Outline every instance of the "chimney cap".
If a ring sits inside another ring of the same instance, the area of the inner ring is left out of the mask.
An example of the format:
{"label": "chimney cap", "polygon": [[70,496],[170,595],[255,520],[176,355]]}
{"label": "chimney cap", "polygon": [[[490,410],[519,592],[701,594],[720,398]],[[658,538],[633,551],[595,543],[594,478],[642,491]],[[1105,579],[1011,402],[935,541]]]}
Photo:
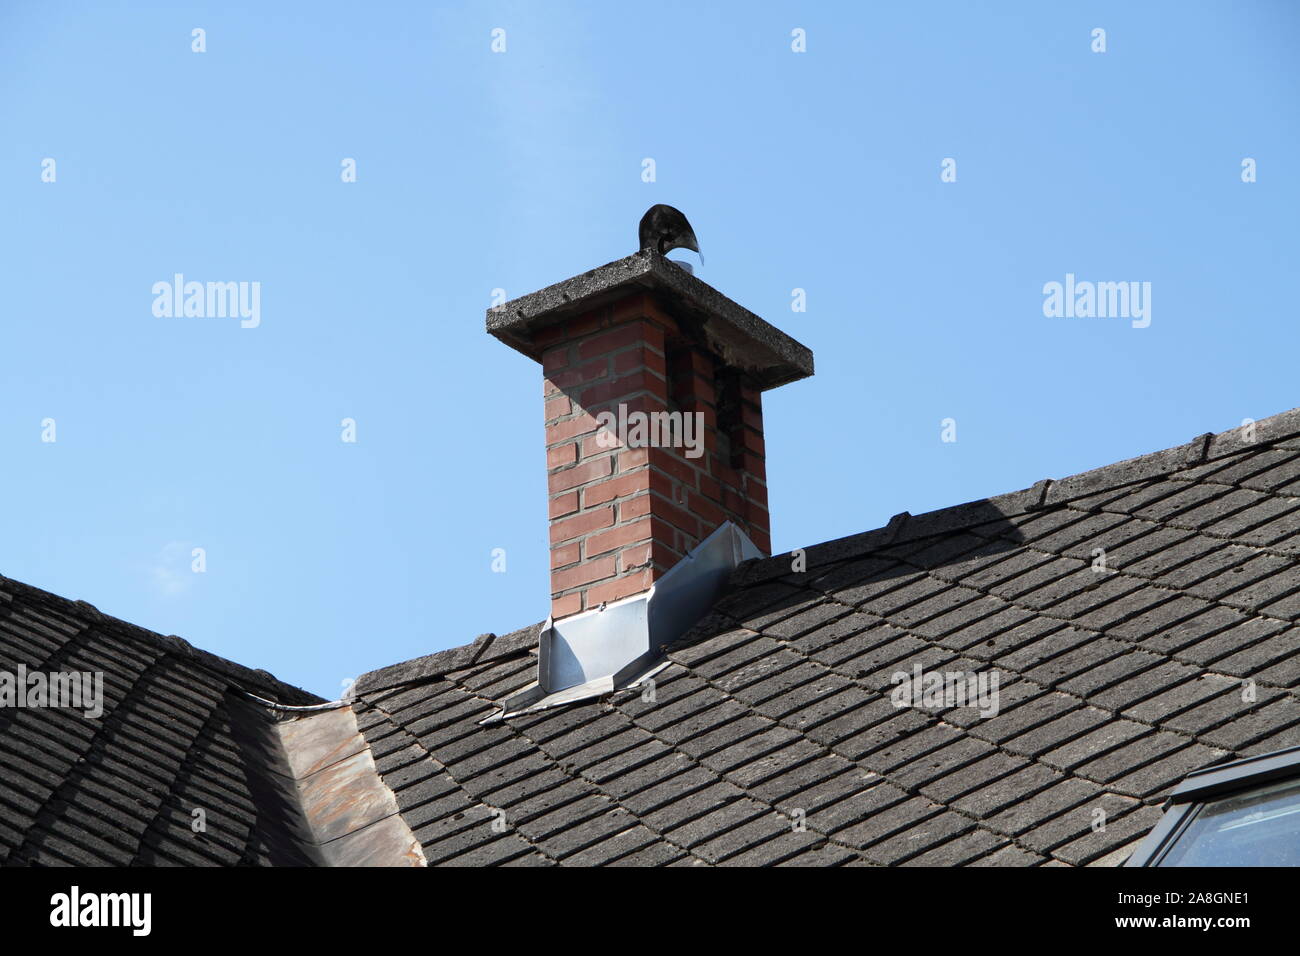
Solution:
{"label": "chimney cap", "polygon": [[534,341],[538,331],[636,292],[652,292],[679,323],[701,337],[702,341],[729,365],[748,373],[759,389],[766,390],[813,375],[813,354],[808,348],[656,252],[644,250],[487,310],[486,331],[521,353],[540,362],[543,349]]}

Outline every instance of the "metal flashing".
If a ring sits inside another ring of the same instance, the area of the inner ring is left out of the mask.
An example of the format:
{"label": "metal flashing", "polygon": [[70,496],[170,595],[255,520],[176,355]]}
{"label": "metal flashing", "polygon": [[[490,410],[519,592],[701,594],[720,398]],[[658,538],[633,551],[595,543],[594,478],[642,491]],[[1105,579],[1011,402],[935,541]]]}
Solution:
{"label": "metal flashing", "polygon": [[538,680],[501,703],[502,711],[488,720],[495,720],[521,713],[607,694],[644,679],[660,666],[661,649],[681,637],[708,612],[725,588],[731,574],[741,562],[764,555],[738,526],[727,520],[658,580],[648,592],[555,622],[549,618],[540,637],[538,653]]}

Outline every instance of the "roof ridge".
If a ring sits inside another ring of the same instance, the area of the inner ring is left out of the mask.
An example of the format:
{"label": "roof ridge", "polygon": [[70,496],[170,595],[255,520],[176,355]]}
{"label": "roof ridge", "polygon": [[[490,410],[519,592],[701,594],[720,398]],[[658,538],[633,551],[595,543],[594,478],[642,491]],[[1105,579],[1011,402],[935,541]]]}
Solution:
{"label": "roof ridge", "polygon": [[[1300,433],[1300,406],[1255,422],[1254,441],[1245,441],[1241,426],[1216,434],[1207,432],[1182,445],[1110,464],[1058,480],[1043,479],[1026,489],[960,504],[913,516],[905,511],[893,516],[886,526],[807,547],[808,566],[828,564],[859,556],[865,552],[1047,507],[1116,487],[1164,475],[1209,461],[1268,445]],[[536,646],[545,621],[503,635],[482,634],[472,642],[371,671],[356,679],[352,694],[370,693],[401,685],[432,680],[459,669],[511,656]],[[730,590],[790,574],[790,553],[745,562],[735,571]]]}
{"label": "roof ridge", "polygon": [[[951,506],[913,516],[905,511],[895,516],[883,527],[805,547],[807,567],[836,563],[882,547],[904,543],[1003,518],[1017,516],[1142,481],[1167,475],[1216,460],[1271,445],[1300,434],[1300,406],[1254,422],[1251,437],[1247,438],[1243,425],[1218,433],[1203,433],[1187,443],[1102,466],[1061,479],[1041,479],[1029,488]],[[790,574],[791,551],[786,553],[744,563],[736,571],[731,585],[735,588],[767,581]]]}
{"label": "roof ridge", "polygon": [[542,621],[499,636],[490,632],[481,635],[469,644],[454,647],[371,671],[360,676],[353,685],[352,695],[375,692],[396,686],[432,680],[451,672],[475,665],[499,660],[526,652],[537,646],[546,622]]}
{"label": "roof ridge", "polygon": [[197,665],[220,676],[265,692],[269,690],[293,703],[315,703],[324,699],[301,688],[282,681],[266,670],[250,668],[196,647],[178,635],[164,635],[105,613],[85,600],[68,598],[0,574],[0,607],[9,602],[6,590],[44,604],[52,604],[63,613],[84,623],[89,623],[110,631],[116,636],[146,644],[191,660]]}

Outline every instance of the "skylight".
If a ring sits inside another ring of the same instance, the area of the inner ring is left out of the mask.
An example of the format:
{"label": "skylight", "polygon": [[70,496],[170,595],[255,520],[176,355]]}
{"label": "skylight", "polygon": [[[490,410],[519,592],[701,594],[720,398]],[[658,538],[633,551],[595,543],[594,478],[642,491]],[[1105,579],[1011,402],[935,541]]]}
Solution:
{"label": "skylight", "polygon": [[1300,866],[1300,747],[1195,771],[1173,792],[1164,817],[1129,860],[1127,866]]}

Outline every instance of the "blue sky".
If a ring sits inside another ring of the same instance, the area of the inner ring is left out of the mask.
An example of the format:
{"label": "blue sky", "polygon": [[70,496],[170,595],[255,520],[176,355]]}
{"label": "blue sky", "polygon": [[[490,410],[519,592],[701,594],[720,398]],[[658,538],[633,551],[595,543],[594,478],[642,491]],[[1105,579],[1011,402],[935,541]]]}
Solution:
{"label": "blue sky", "polygon": [[[637,219],[654,202],[675,204],[691,217],[706,257],[698,276],[814,349],[818,374],[765,397],[773,546],[782,551],[877,527],[902,509],[917,514],[1170,446],[1300,405],[1294,285],[1300,188],[1300,5],[1289,3],[590,3],[6,3],[0,13],[0,265],[7,299],[0,378],[0,572],[334,697],[349,676],[543,619],[549,596],[539,368],[482,331],[493,288],[520,295],[635,251]],[[260,282],[260,322],[154,316],[152,286],[179,273],[192,280]],[[1043,286],[1070,273],[1080,280],[1151,282],[1151,320],[1045,317]],[[506,548],[507,573],[492,573],[491,549]],[[342,419],[357,421],[357,442],[341,442]],[[791,311],[792,289],[806,289],[807,312]],[[957,442],[941,442],[942,419],[956,420]],[[940,182],[943,159],[956,160],[957,181]],[[356,160],[357,182],[341,182],[343,159]],[[206,53],[191,51],[193,28],[206,30]],[[1257,182],[1241,182],[1244,158],[1256,160]],[[506,52],[491,52],[492,29],[505,29]],[[791,51],[793,29],[806,30],[807,52]],[[206,571],[191,571],[193,548],[205,549]],[[656,161],[656,182],[641,181],[645,157]],[[1106,30],[1106,52],[1091,51],[1096,27]]]}

